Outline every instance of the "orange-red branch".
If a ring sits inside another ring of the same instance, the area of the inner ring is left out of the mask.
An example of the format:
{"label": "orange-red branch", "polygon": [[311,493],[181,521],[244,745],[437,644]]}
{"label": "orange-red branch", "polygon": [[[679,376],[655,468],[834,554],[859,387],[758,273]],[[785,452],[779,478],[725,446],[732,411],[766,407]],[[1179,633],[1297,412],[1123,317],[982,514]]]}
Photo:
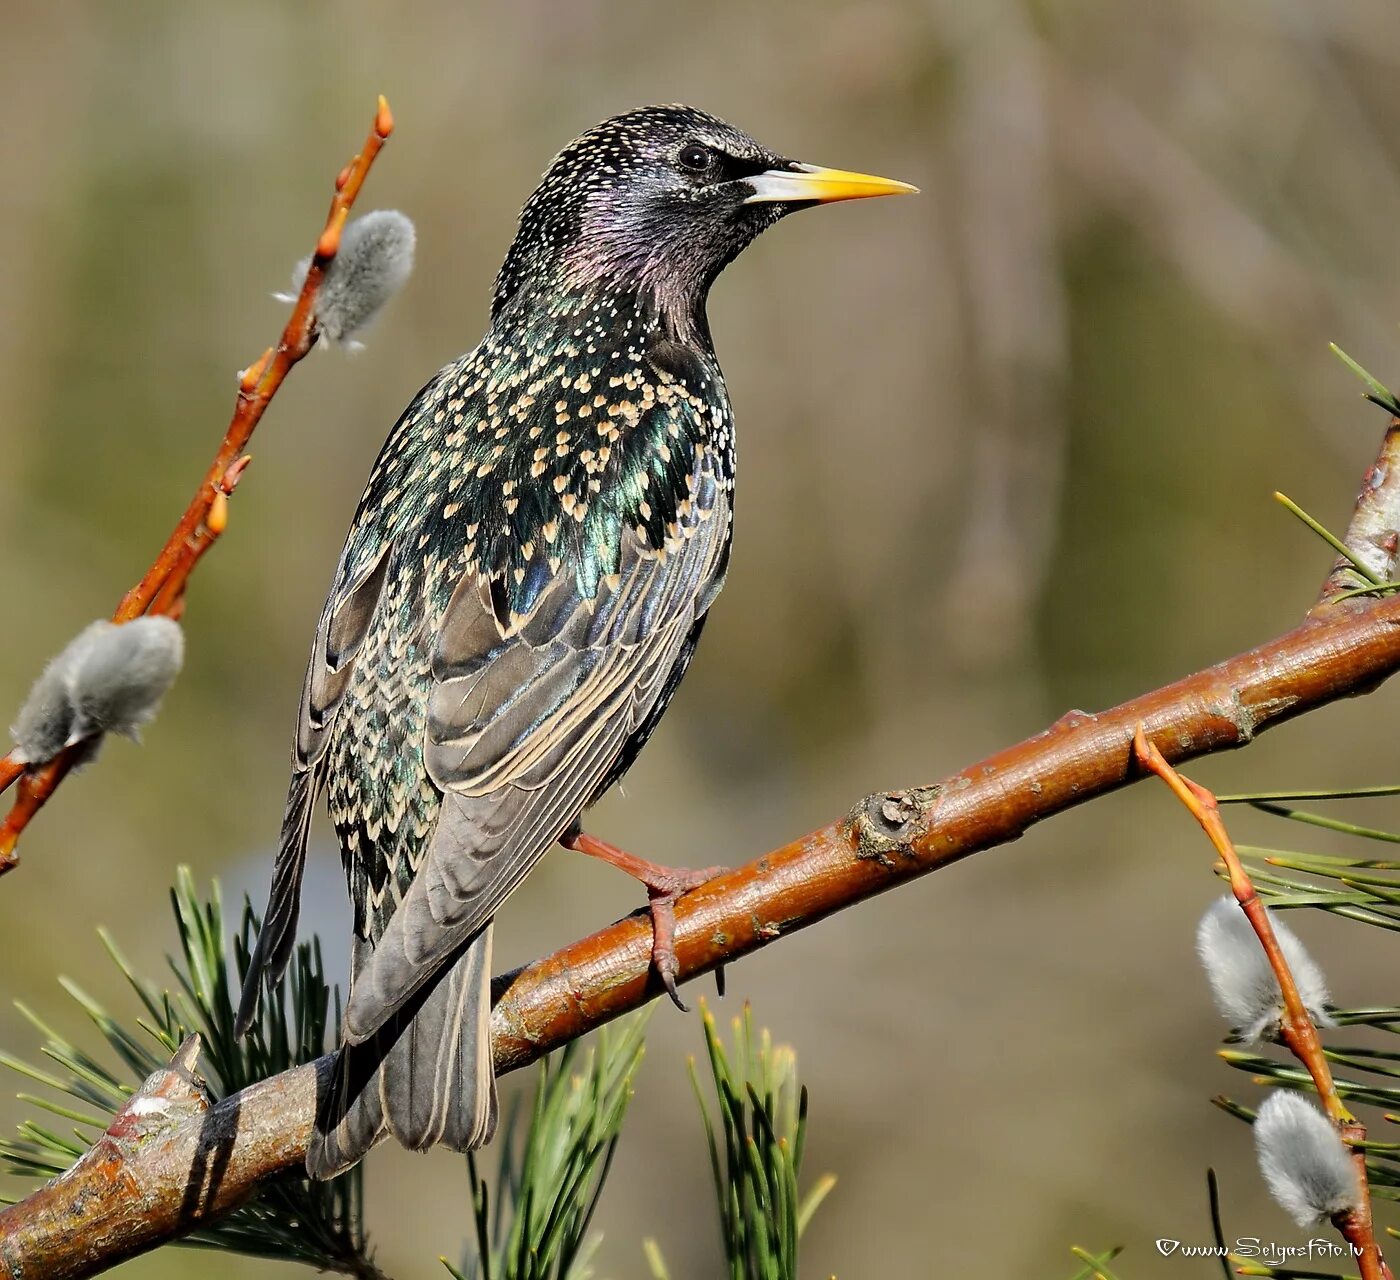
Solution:
{"label": "orange-red branch", "polygon": [[[677,904],[676,950],[683,979],[694,977],[875,894],[1017,837],[1035,823],[1137,779],[1132,743],[1139,722],[1167,759],[1180,761],[1244,745],[1265,729],[1338,698],[1368,690],[1400,668],[1400,599],[1385,599],[1357,613],[1345,610],[1303,624],[1275,640],[1100,714],[1071,711],[1042,732],[933,785],[867,797],[849,814],[689,893]],[[642,1003],[658,990],[648,979],[649,922],[634,916],[527,968],[501,999],[493,1028],[498,1065],[517,1067]]]}
{"label": "orange-red branch", "polygon": [[1176,772],[1139,729],[1134,738],[1134,753],[1139,764],[1162,779],[1202,827],[1224,863],[1232,893],[1252,926],[1278,983],[1285,1010],[1279,1031],[1285,1043],[1310,1073],[1328,1116],[1340,1127],[1355,1121],[1338,1093],[1315,1024],[1304,1003],[1270,917],[1236,851],[1224,823],[1214,793]]}
{"label": "orange-red branch", "polygon": [[51,761],[35,770],[21,770],[20,785],[10,810],[0,828],[0,875],[17,866],[18,859],[14,851],[20,835],[34,815],[47,801],[53,792],[74,766],[78,757],[76,749],[71,748],[62,752]]}
{"label": "orange-red branch", "polygon": [[[228,469],[240,457],[267,407],[293,366],[309,352],[315,340],[314,302],[328,266],[337,253],[341,231],[372,164],[393,130],[393,119],[385,100],[381,95],[376,117],[362,150],[338,176],[328,215],[300,293],[277,345],[263,354],[243,375],[232,419],[209,469],[167,542],[139,583],[125,595],[113,619],[124,622],[145,613],[158,592],[181,562],[186,545],[196,538],[207,511]],[[199,555],[183,570],[186,577]]]}
{"label": "orange-red branch", "polygon": [[[383,95],[363,148],[337,176],[333,198],[302,288],[276,347],[269,348],[241,374],[234,411],[218,451],[179,521],[141,580],[126,593],[112,618],[120,624],[150,612],[179,618],[183,611],[186,586],[192,571],[227,525],[228,500],[249,460],[244,450],[267,407],[292,368],[309,352],[315,341],[314,304],[325,273],[337,253],[342,229],[372,164],[393,130],[393,117]],[[38,769],[28,770],[10,754],[0,760],[0,794],[22,777],[20,789],[0,829],[0,876],[18,863],[14,850],[25,828],[77,761],[80,747],[72,747]]]}

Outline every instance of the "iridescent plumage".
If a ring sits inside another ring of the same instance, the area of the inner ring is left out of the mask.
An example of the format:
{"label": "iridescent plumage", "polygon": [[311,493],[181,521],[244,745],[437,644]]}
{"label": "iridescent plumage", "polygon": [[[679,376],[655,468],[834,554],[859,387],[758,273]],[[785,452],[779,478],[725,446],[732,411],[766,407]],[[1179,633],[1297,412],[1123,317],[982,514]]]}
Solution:
{"label": "iridescent plumage", "polygon": [[522,212],[520,229],[496,283],[490,331],[475,350],[443,369],[419,392],[387,438],[354,518],[314,640],[301,705],[286,818],[266,917],[239,1018],[251,1017],[260,976],[279,977],[292,948],[304,850],[316,793],[325,789],[355,910],[352,975],[339,1077],[318,1118],[307,1166],[318,1177],[338,1173],[388,1131],[408,1146],[476,1147],[491,1136],[496,1114],[488,1029],[491,917],[531,867],[629,765],[665,710],[724,577],[730,546],[734,450],[729,402],[704,319],[705,295],[716,274],[760,231],[795,205],[755,195],[760,176],[799,170],[718,119],[682,106],[637,110],[594,128],[561,153]]}

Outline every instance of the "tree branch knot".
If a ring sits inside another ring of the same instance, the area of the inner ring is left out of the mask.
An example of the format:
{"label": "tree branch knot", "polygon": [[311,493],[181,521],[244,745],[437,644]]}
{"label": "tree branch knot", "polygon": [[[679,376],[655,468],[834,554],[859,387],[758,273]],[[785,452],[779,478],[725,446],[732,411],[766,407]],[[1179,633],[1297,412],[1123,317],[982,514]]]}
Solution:
{"label": "tree branch knot", "polygon": [[207,1111],[213,1103],[203,1079],[197,1074],[196,1065],[202,1047],[199,1035],[191,1033],[181,1044],[167,1065],[152,1073],[116,1116],[103,1137],[120,1145],[140,1143],[157,1133],[181,1125],[195,1115]]}
{"label": "tree branch knot", "polygon": [[912,844],[926,829],[931,820],[933,804],[941,791],[941,785],[931,785],[899,791],[876,793],[865,798],[854,807],[847,819],[848,832],[856,846],[856,858],[864,860],[874,860],[884,867],[893,868],[896,864],[895,855],[913,858]]}

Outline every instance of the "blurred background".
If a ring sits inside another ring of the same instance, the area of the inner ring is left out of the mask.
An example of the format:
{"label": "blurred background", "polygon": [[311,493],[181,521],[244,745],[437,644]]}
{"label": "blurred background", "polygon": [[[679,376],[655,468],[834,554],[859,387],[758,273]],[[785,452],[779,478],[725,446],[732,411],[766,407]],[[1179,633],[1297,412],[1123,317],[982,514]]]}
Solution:
{"label": "blurred background", "polygon": [[[667,5],[543,0],[515,4],[0,3],[5,114],[0,252],[0,598],[8,603],[0,694],[13,708],[46,658],[139,576],[201,475],[231,409],[236,373],[274,339],[285,312],[272,298],[320,228],[332,177],[361,139],[382,90],[399,122],[361,207],[399,207],[418,223],[419,270],[357,355],[316,355],[297,371],[262,425],[225,539],[196,575],[188,608],[189,665],[142,748],[116,743],[37,821],[0,893],[0,1048],[32,1055],[37,1037],[9,1005],[20,999],[76,1033],[82,1021],[55,983],[61,972],[134,1014],[92,931],[103,922],[152,975],[174,943],[166,893],[176,862],[263,902],[306,646],[360,485],[390,423],[431,372],[477,341],[518,207],[557,148],[603,116],[650,101],[689,101],[725,116],[788,155],[914,181],[921,197],[804,213],[763,238],[717,284],[710,315],[742,433],[737,542],[728,588],[667,724],[593,826],[625,847],[684,865],[742,861],[840,814],[868,790],[931,781],[1078,708],[1099,709],[1276,635],[1307,608],[1331,557],[1269,497],[1278,488],[1339,527],[1385,422],[1325,346],[1334,339],[1383,379],[1396,377],[1400,301],[1400,12],[1384,0],[977,1]],[[1154,1238],[1209,1239],[1204,1167],[1221,1170],[1228,1234],[1300,1238],[1261,1189],[1247,1132],[1207,1099],[1255,1091],[1212,1056],[1221,1031],[1191,953],[1195,920],[1216,889],[1204,840],[1161,789],[1135,788],[823,924],[730,969],[730,998],[795,1046],[813,1097],[808,1169],[840,1177],[805,1244],[806,1274],[1062,1276],[1069,1244],[1128,1246],[1121,1270],[1144,1280],[1214,1269],[1157,1256]],[[696,1019],[658,1009],[631,1119],[600,1213],[603,1276],[643,1277],[642,1236],[657,1237],[677,1277],[713,1275],[719,1259],[706,1160],[683,1063],[702,1044]],[[1292,724],[1194,774],[1219,789],[1393,781],[1394,689]],[[369,1221],[393,1276],[431,1276],[467,1235],[468,1201],[459,1159],[381,1149],[368,1163]],[[496,933],[502,966],[543,954],[639,905],[634,887],[610,870],[558,852],[517,893]],[[1395,1003],[1394,952],[1367,932],[1309,919],[1300,924],[1344,1003]],[[333,846],[319,835],[304,916],[343,975],[345,908]],[[186,1275],[194,1257],[169,1250],[126,1266],[133,1278]],[[275,1274],[277,1265],[204,1255],[206,1280]],[[1237,837],[1279,834],[1241,814]],[[6,1080],[0,1125],[19,1117]]]}

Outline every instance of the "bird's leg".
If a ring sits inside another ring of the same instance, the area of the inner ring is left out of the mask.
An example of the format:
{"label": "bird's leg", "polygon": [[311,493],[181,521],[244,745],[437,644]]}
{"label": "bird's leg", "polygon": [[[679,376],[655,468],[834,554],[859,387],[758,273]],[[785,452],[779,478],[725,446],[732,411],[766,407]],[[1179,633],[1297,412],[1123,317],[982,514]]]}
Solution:
{"label": "bird's leg", "polygon": [[631,854],[584,831],[576,820],[559,839],[564,847],[605,861],[641,882],[646,887],[653,927],[652,963],[673,1003],[683,1011],[689,1012],[676,991],[679,965],[674,946],[675,924],[675,902],[683,894],[722,874],[727,868],[719,866],[698,870],[663,866]]}

